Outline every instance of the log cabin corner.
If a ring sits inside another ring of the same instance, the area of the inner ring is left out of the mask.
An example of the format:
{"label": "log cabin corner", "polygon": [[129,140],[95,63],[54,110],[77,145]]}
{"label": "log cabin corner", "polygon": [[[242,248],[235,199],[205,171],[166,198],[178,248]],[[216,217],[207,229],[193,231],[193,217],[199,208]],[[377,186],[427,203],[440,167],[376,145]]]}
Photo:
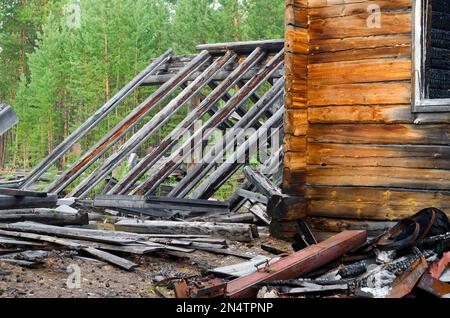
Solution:
{"label": "log cabin corner", "polygon": [[273,221],[271,234],[283,238],[291,238],[298,230],[298,220],[306,217],[313,229],[325,233],[352,228],[377,229],[387,222],[398,220],[411,215],[423,208],[433,206],[450,214],[450,0],[286,0],[286,90],[284,192],[292,196],[286,212]]}

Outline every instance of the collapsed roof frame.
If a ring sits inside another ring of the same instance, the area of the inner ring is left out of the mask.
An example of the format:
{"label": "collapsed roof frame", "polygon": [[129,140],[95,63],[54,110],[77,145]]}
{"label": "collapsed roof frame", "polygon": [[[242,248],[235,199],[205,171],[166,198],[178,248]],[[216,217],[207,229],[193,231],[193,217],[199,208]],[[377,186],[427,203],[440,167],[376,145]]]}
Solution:
{"label": "collapsed roof frame", "polygon": [[[170,49],[159,57],[84,123],[35,168],[24,180],[19,188],[24,189],[29,187],[124,100],[139,87],[151,85],[162,85],[130,113],[115,127],[93,146],[76,162],[53,181],[45,191],[60,194],[96,162],[146,116],[156,110],[168,96],[181,88],[181,92],[160,110],[117,150],[107,158],[77,186],[66,196],[71,197],[86,198],[95,187],[109,176],[118,166],[170,120],[176,113],[196,97],[201,101],[170,133],[121,180],[106,193],[110,195],[147,195],[153,193],[205,139],[205,132],[212,128],[230,128],[232,132],[252,127],[256,132],[231,156],[243,155],[247,158],[252,155],[249,151],[267,129],[274,128],[276,133],[281,130],[283,113],[281,105],[284,97],[284,40],[216,44],[199,46],[200,53],[191,57],[176,57]],[[195,165],[168,196],[187,198],[189,194],[216,165],[205,161]],[[208,198],[243,165],[227,161],[217,167],[221,174],[220,180],[213,180],[209,176],[193,194],[191,198]],[[206,159],[215,159],[226,154],[243,134],[238,133],[231,141],[222,139],[207,153]],[[195,122],[202,118],[206,114],[210,114],[210,119],[178,148],[174,148],[183,134],[192,130]],[[161,168],[150,172],[149,177],[136,187],[137,182],[165,157]],[[261,97],[256,91],[265,83],[269,83],[273,86]],[[247,112],[244,106],[247,101],[251,101],[252,105]],[[203,90],[207,86],[211,91],[207,96],[203,95]],[[220,108],[216,107],[221,99],[226,104]],[[226,145],[224,150],[217,146],[221,143]],[[270,143],[270,135],[263,143]],[[261,118],[267,118],[266,122],[262,123]],[[172,150],[171,156],[164,157]],[[213,172],[213,176],[219,173]]]}

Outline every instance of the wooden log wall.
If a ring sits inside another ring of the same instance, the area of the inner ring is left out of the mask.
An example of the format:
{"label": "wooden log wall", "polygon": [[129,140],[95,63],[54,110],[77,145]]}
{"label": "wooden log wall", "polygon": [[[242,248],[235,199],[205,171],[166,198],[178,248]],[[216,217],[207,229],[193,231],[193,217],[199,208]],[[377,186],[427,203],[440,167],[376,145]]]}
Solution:
{"label": "wooden log wall", "polygon": [[[296,229],[294,220],[307,214],[311,217],[388,221],[397,220],[414,213],[425,207],[434,206],[442,209],[450,215],[450,125],[448,114],[444,114],[432,124],[415,125],[416,115],[412,112],[411,97],[412,69],[412,0],[287,0],[286,59],[286,122],[284,191],[299,198],[278,229],[288,236]],[[372,5],[378,5],[381,10],[379,27],[369,27],[368,21],[376,23]]]}

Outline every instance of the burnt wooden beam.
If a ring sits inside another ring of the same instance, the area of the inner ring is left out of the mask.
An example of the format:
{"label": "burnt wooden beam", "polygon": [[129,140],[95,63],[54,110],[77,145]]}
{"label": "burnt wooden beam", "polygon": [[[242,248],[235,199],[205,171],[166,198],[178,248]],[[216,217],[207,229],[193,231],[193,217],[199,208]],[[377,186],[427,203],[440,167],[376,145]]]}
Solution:
{"label": "burnt wooden beam", "polygon": [[149,221],[127,220],[117,222],[115,226],[117,230],[148,234],[173,234],[210,235],[216,237],[220,237],[234,241],[249,242],[253,240],[257,235],[256,226],[248,224],[214,223],[208,222],[185,222],[163,221]]}
{"label": "burnt wooden beam", "polygon": [[237,53],[245,54],[253,51],[257,46],[268,52],[278,52],[284,48],[285,42],[283,39],[277,39],[275,40],[252,41],[244,42],[231,42],[227,43],[207,44],[197,46],[197,50],[206,50],[211,53],[218,54],[225,52],[223,51],[231,50]]}
{"label": "burnt wooden beam", "polygon": [[257,188],[257,190],[269,199],[276,197],[282,197],[284,196],[280,188],[276,185],[268,178],[258,171],[248,166],[244,167],[244,174],[249,181]]}
{"label": "burnt wooden beam", "polygon": [[197,148],[198,143],[209,139],[214,133],[213,129],[225,121],[238,107],[243,105],[256,91],[260,87],[265,83],[268,77],[276,68],[284,62],[284,50],[275,56],[258,74],[244,85],[232,98],[229,102],[225,105],[199,129],[179,148],[172,153],[164,165],[157,170],[151,173],[146,181],[139,186],[132,194],[142,195],[152,193],[183,161],[187,157]]}
{"label": "burnt wooden beam", "polygon": [[45,192],[40,192],[24,190],[8,188],[0,188],[0,195],[14,196],[19,197],[29,197],[44,198],[48,196],[49,195]]}
{"label": "burnt wooden beam", "polygon": [[89,219],[88,214],[84,213],[66,213],[58,211],[51,209],[16,209],[14,210],[0,210],[0,223],[14,223],[18,222],[27,221],[35,222],[52,225],[58,225],[62,226],[69,225],[86,225],[89,223]]}
{"label": "burnt wooden beam", "polygon": [[261,147],[266,145],[268,139],[280,132],[280,124],[281,126],[284,115],[284,110],[281,109],[273,116],[254,134],[231,155],[220,167],[204,180],[202,184],[192,193],[191,198],[196,199],[206,199],[212,196],[220,187],[227,180],[244,164],[249,158],[253,154],[251,150],[259,143]]}
{"label": "burnt wooden beam", "polygon": [[[169,81],[173,78],[175,74],[162,74],[158,75],[152,75],[147,78],[140,86],[148,86],[161,85]],[[223,81],[230,75],[231,71],[224,70],[217,73],[212,77],[212,81],[219,82]],[[257,68],[248,71],[248,72],[243,75],[242,80],[247,81],[251,79],[258,72]],[[281,69],[279,69],[273,73],[269,80],[275,80],[280,78],[284,76],[284,71]],[[201,73],[197,72],[190,76],[189,81],[195,80]]]}
{"label": "burnt wooden beam", "polygon": [[[254,127],[266,110],[272,105],[274,101],[282,95],[284,83],[284,79],[280,79],[274,87],[273,87],[253,106],[250,109],[236,124],[231,131],[228,131],[226,136],[216,143],[216,145],[204,156],[203,161],[195,166],[177,185],[170,193],[169,196],[185,197],[215,166],[218,161],[224,158],[224,155],[236,145],[236,141],[244,138],[247,129]],[[233,137],[229,140],[231,135]]]}
{"label": "burnt wooden beam", "polygon": [[0,104],[0,136],[1,136],[6,132],[8,131],[15,125],[19,122],[19,120],[16,114],[13,109],[9,106],[5,106]]}
{"label": "burnt wooden beam", "polygon": [[55,194],[49,194],[48,196],[40,198],[32,197],[24,197],[4,196],[0,195],[0,209],[7,209],[30,208],[49,208],[57,206],[56,205],[59,197]]}
{"label": "burnt wooden beam", "polygon": [[[119,150],[113,154],[99,167],[81,182],[69,195],[71,197],[86,197],[89,191],[110,174],[124,160],[134,151],[147,140],[165,124],[188,102],[199,93],[207,84],[210,80],[211,75],[212,75],[237,57],[230,52],[228,52],[221,58],[215,61],[211,66],[206,69],[204,73],[189,85],[175,98],[159,112],[125,143],[121,146]],[[112,187],[109,192],[116,187]]]}
{"label": "burnt wooden beam", "polygon": [[212,57],[205,51],[201,53],[174,78],[169,82],[160,87],[110,131],[96,144],[64,173],[60,176],[49,186],[47,191],[51,192],[60,193],[76,179],[123,137],[125,136],[128,131],[134,127],[164,99],[178,88],[181,84],[185,82],[188,76]]}
{"label": "burnt wooden beam", "polygon": [[131,81],[110,100],[99,109],[76,130],[57,147],[39,164],[27,176],[21,186],[22,189],[30,187],[35,182],[55,163],[79,141],[84,137],[102,120],[110,113],[126,98],[141,85],[148,75],[153,73],[166,61],[172,56],[172,51],[168,49],[162,56],[155,60],[144,70]]}
{"label": "burnt wooden beam", "polygon": [[228,78],[224,81],[214,90],[210,93],[206,99],[177,126],[152,152],[142,159],[140,163],[132,170],[117,184],[109,194],[126,194],[131,188],[152,166],[170,149],[175,145],[176,145],[181,136],[191,129],[195,122],[199,119],[212,107],[239,81],[243,74],[262,58],[264,56],[264,52],[260,49],[256,49],[252,54],[248,56],[246,60],[236,68]]}
{"label": "burnt wooden beam", "polygon": [[197,200],[181,199],[165,197],[143,196],[115,195],[102,195],[96,197],[92,204],[95,207],[112,208],[150,210],[181,211],[195,213],[229,213],[229,206],[228,202],[213,201],[207,200]]}

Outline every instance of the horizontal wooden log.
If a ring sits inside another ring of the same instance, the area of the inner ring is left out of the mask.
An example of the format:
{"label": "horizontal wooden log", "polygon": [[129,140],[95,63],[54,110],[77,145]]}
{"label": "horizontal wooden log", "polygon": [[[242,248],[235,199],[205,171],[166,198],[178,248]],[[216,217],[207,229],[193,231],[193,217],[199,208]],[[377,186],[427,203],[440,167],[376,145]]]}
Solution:
{"label": "horizontal wooden log", "polygon": [[266,40],[258,41],[236,42],[209,44],[198,45],[196,50],[201,51],[205,50],[211,53],[222,53],[229,50],[238,53],[250,53],[254,51],[258,47],[268,52],[279,52],[284,46],[284,40]]}
{"label": "horizontal wooden log", "polygon": [[286,25],[295,26],[293,27],[300,28],[307,28],[309,19],[309,16],[308,11],[306,7],[298,7],[294,5],[288,5],[286,8]]}
{"label": "horizontal wooden log", "polygon": [[46,224],[63,226],[66,225],[86,225],[89,223],[89,219],[88,214],[84,213],[68,213],[60,212],[55,210],[47,209],[24,209],[20,210],[0,210],[0,223],[12,223],[26,221],[36,222]]}
{"label": "horizontal wooden log", "polygon": [[[387,44],[383,44],[386,46],[371,48],[364,48],[358,49],[352,48],[347,50],[326,52],[322,53],[314,53],[309,56],[309,63],[314,64],[335,62],[346,61],[354,61],[372,59],[382,59],[387,58],[406,59],[410,59],[412,52],[412,47],[408,44],[402,45],[388,46]],[[316,49],[319,50],[324,49],[317,46],[316,45]]]}
{"label": "horizontal wooden log", "polygon": [[379,0],[308,0],[308,6],[310,9],[324,7],[335,7],[333,6],[348,4],[346,5],[357,3],[364,3],[367,5],[371,4],[375,4],[379,2]]}
{"label": "horizontal wooden log", "polygon": [[307,161],[308,165],[318,165],[322,166],[335,165],[351,167],[395,167],[406,168],[437,169],[450,170],[450,147],[446,146],[413,146],[391,145],[387,146],[377,145],[361,145],[310,143],[308,146],[308,154]]}
{"label": "horizontal wooden log", "polygon": [[92,241],[109,244],[120,245],[135,243],[142,236],[137,237],[132,235],[123,235],[123,233],[112,232],[96,230],[92,230],[62,227],[29,222],[18,222],[20,223],[8,224],[0,224],[0,229],[5,230],[49,235],[65,238],[69,238],[83,240]]}
{"label": "horizontal wooden log", "polygon": [[338,124],[361,123],[369,123],[367,124],[380,123],[390,124],[395,123],[413,123],[415,119],[414,115],[412,112],[411,104],[407,104],[403,105],[363,105],[341,106],[315,107],[308,108],[308,119],[310,123],[315,123],[320,124],[325,123],[330,124],[334,123]]}
{"label": "horizontal wooden log", "polygon": [[247,224],[235,224],[199,222],[182,222],[160,221],[147,221],[141,222],[133,220],[126,220],[116,223],[115,228],[121,231],[126,231],[138,233],[153,234],[169,234],[210,235],[236,241],[249,242],[254,239],[254,226]]}
{"label": "horizontal wooden log", "polygon": [[311,20],[332,18],[336,17],[340,17],[356,15],[369,13],[368,9],[370,4],[376,4],[380,9],[383,13],[389,10],[393,10],[410,9],[412,4],[412,0],[398,0],[394,1],[388,0],[379,0],[377,1],[362,1],[358,3],[349,3],[346,1],[329,1],[328,6],[324,6],[318,7],[313,5],[309,8],[308,13]]}
{"label": "horizontal wooden log", "polygon": [[330,57],[335,53],[341,52],[343,54],[347,54],[351,55],[353,54],[352,50],[364,50],[387,49],[391,47],[411,47],[412,39],[410,34],[395,34],[391,35],[383,35],[367,37],[346,37],[335,39],[316,39],[310,41],[311,59],[314,60],[314,55],[322,53],[330,53]]}
{"label": "horizontal wooden log", "polygon": [[4,196],[0,195],[0,209],[7,209],[30,208],[50,208],[55,207],[58,199],[58,196],[55,194],[50,194],[46,197],[41,198],[29,197],[20,197]]}
{"label": "horizontal wooden log", "polygon": [[315,186],[328,186],[332,185],[339,186],[368,186],[392,188],[420,189],[425,190],[446,190],[450,189],[450,171],[448,170],[407,168],[399,167],[356,167],[334,166],[308,166],[307,171],[307,184]]}
{"label": "horizontal wooden log", "polygon": [[402,124],[385,125],[377,124],[365,124],[351,125],[343,124],[341,125],[311,125],[308,132],[308,142],[355,144],[400,144],[421,145],[441,145],[446,146],[450,145],[450,125],[425,125],[421,126]]}
{"label": "horizontal wooden log", "polygon": [[288,109],[286,110],[284,123],[285,123],[285,133],[296,136],[302,136],[306,135],[308,126],[308,114],[307,110]]}
{"label": "horizontal wooden log", "polygon": [[285,46],[286,48],[286,52],[297,54],[308,54],[309,50],[308,40],[308,32],[306,28],[300,28],[288,25],[286,27],[286,34],[285,32],[286,42]]}
{"label": "horizontal wooden log", "polygon": [[309,65],[308,80],[309,87],[317,85],[328,85],[345,84],[362,83],[377,82],[392,81],[411,80],[411,61],[408,59],[370,59],[372,60],[350,61],[336,62],[320,64],[315,64]]}
{"label": "horizontal wooden log", "polygon": [[410,33],[412,29],[412,23],[411,25],[412,15],[410,11],[408,12],[384,12],[382,15],[382,23],[380,23],[380,27],[369,27],[368,23],[372,12],[368,12],[351,16],[337,17],[328,19],[312,20],[309,26],[311,40],[320,39],[340,38],[347,37],[372,36],[378,35],[401,34]]}
{"label": "horizontal wooden log", "polygon": [[379,83],[357,84],[346,84],[319,86],[310,86],[308,93],[308,102],[310,106],[349,105],[366,105],[389,104],[411,104],[411,86],[410,82],[394,82],[392,83]]}
{"label": "horizontal wooden log", "polygon": [[306,221],[313,231],[335,232],[339,233],[346,230],[366,230],[369,236],[376,236],[386,231],[394,226],[397,222],[375,221],[370,221],[349,219],[335,218],[311,217],[307,217]]}
{"label": "horizontal wooden log", "polygon": [[0,195],[14,196],[19,197],[29,197],[44,198],[48,196],[48,193],[44,192],[40,192],[25,190],[16,189],[8,188],[0,188]]}

